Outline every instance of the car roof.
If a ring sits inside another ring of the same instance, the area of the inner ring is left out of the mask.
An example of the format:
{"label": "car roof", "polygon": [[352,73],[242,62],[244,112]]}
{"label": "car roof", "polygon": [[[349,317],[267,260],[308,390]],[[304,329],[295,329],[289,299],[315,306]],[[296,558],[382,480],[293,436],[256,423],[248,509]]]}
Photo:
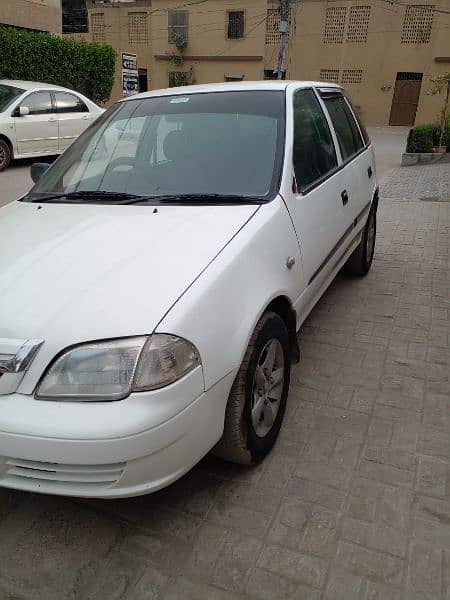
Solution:
{"label": "car roof", "polygon": [[215,83],[176,87],[154,90],[131,96],[120,101],[128,101],[139,98],[148,98],[169,95],[181,95],[197,93],[219,92],[230,91],[264,91],[277,90],[284,91],[290,86],[298,88],[309,88],[313,87],[329,89],[333,88],[337,89],[343,89],[338,85],[333,83],[312,81],[276,80],[263,80],[259,81]]}
{"label": "car roof", "polygon": [[19,80],[13,80],[1,79],[0,84],[20,88],[26,91],[34,89],[54,89],[72,91],[67,88],[60,86],[48,83],[27,81]]}

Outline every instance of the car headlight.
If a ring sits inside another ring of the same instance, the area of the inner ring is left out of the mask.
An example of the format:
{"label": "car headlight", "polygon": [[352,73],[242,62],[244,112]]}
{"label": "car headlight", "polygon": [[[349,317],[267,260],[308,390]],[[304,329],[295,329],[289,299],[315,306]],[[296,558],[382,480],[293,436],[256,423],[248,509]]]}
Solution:
{"label": "car headlight", "polygon": [[196,348],[188,341],[172,335],[156,334],[148,337],[142,336],[80,345],[66,351],[51,365],[37,389],[35,398],[52,400],[97,401],[109,401],[123,399],[133,392],[158,389],[176,381],[202,363]]}

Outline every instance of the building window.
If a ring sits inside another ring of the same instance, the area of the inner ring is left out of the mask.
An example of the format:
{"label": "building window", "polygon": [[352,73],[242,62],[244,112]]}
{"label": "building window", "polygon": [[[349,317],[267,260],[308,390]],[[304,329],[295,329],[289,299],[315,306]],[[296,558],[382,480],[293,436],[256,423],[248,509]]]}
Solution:
{"label": "building window", "polygon": [[350,9],[349,20],[347,32],[347,43],[365,43],[367,40],[368,27],[369,25],[371,6],[352,6]]}
{"label": "building window", "polygon": [[91,28],[92,38],[93,42],[105,42],[105,17],[104,13],[92,13],[91,16]]}
{"label": "building window", "polygon": [[188,74],[187,72],[177,71],[172,71],[170,72],[169,73],[169,87],[177,87],[184,86],[188,84]]}
{"label": "building window", "polygon": [[331,7],[326,9],[326,14],[324,34],[323,42],[326,44],[342,44],[344,39],[344,34],[346,15],[346,7]]}
{"label": "building window", "polygon": [[168,10],[168,39],[169,43],[180,45],[188,43],[188,11],[182,10]]}
{"label": "building window", "polygon": [[147,14],[146,12],[130,12],[128,15],[128,36],[130,44],[148,44],[148,37]]}
{"label": "building window", "polygon": [[239,39],[244,37],[245,27],[245,15],[244,11],[228,11],[228,39]]}
{"label": "building window", "polygon": [[267,10],[266,27],[266,39],[265,41],[266,45],[277,45],[280,41],[280,36],[279,27],[280,13],[278,8],[272,8]]}
{"label": "building window", "polygon": [[339,82],[339,69],[321,69],[320,72],[320,80],[328,82],[337,83]]}
{"label": "building window", "polygon": [[361,83],[362,79],[362,69],[344,69],[342,75],[342,84],[344,85]]}
{"label": "building window", "polygon": [[406,7],[401,38],[401,43],[422,44],[429,43],[433,24],[434,14],[434,5],[412,5]]}

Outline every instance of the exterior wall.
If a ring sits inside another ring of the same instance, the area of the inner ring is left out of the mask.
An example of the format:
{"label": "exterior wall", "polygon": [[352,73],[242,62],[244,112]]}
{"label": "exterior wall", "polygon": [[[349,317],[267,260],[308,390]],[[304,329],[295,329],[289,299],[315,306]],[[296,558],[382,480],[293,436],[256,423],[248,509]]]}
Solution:
{"label": "exterior wall", "polygon": [[[367,123],[373,125],[388,125],[397,72],[413,72],[424,73],[416,117],[416,124],[435,121],[439,116],[442,98],[428,95],[431,85],[430,78],[450,70],[450,64],[436,62],[435,57],[450,57],[450,16],[435,12],[429,43],[400,43],[406,6],[364,0],[359,2],[327,2],[307,0],[297,6],[296,23],[296,32],[291,42],[289,77],[294,79],[319,80],[323,69],[339,70],[339,82],[343,84]],[[370,5],[370,15],[366,43],[351,43],[346,41],[350,6]],[[326,9],[331,7],[347,7],[343,43],[324,43]],[[362,83],[344,83],[342,79],[343,69],[362,69]],[[450,0],[439,0],[433,5],[444,10],[450,10]],[[420,4],[431,4],[431,0],[421,0]]]}
{"label": "exterior wall", "polygon": [[0,0],[0,23],[28,29],[57,33],[61,33],[62,27],[61,0]]}
{"label": "exterior wall", "polygon": [[[450,70],[450,15],[435,12],[427,43],[402,43],[401,39],[406,8],[404,4],[434,5],[436,9],[450,11],[450,0],[404,0],[402,4],[388,3],[381,0],[306,0],[292,3],[286,65],[288,79],[317,80],[325,78],[324,70],[338,71],[338,81],[344,86],[367,123],[373,125],[388,125],[397,73],[402,72],[424,73],[416,117],[416,124],[435,121],[439,118],[443,97],[429,95],[432,77]],[[181,7],[179,0],[124,0],[106,4],[88,0],[90,32],[84,39],[109,43],[115,48],[119,56],[111,102],[122,97],[120,51],[137,53],[139,68],[147,69],[149,89],[166,88],[169,84],[169,72],[184,71],[192,83],[221,82],[228,76],[242,75],[244,80],[263,79],[265,70],[272,71],[276,65],[278,53],[277,12],[267,19],[267,11],[279,8],[279,0],[208,0],[202,3],[186,5],[183,9],[189,12],[188,42],[180,65],[175,63],[174,56],[180,54],[175,46],[168,42],[168,9]],[[347,35],[351,28],[350,11],[352,7],[361,7],[369,11],[367,33],[363,41],[347,41]],[[328,8],[341,9],[343,33],[341,43],[325,43],[324,36]],[[227,38],[227,13],[231,10],[245,10],[245,37],[233,41]],[[129,36],[129,14],[139,12],[147,14],[147,35],[145,41],[136,44]],[[344,71],[361,70],[361,82],[343,82]],[[98,39],[98,29],[93,25],[103,13],[104,23],[102,39]],[[437,57],[447,58],[447,62],[436,62]]]}
{"label": "exterior wall", "polygon": [[[225,3],[221,0],[210,0],[206,3],[186,7],[189,13],[188,40],[181,64],[175,64],[172,56],[180,54],[175,46],[168,41],[168,16],[167,9],[178,8],[180,4],[179,0],[138,0],[104,5],[90,0],[88,6],[90,31],[88,35],[89,41],[96,41],[94,22],[98,22],[96,15],[104,14],[104,42],[111,44],[118,53],[115,81],[110,103],[122,97],[120,53],[125,52],[137,53],[139,69],[147,69],[149,90],[169,87],[169,72],[174,71],[186,72],[192,83],[223,82],[226,76],[243,75],[244,80],[260,80],[263,76],[266,3],[259,0],[229,0]],[[142,12],[147,13],[148,41],[143,44],[130,44],[128,26],[129,13]],[[245,37],[237,40],[227,40],[227,14],[228,10],[245,10]]]}

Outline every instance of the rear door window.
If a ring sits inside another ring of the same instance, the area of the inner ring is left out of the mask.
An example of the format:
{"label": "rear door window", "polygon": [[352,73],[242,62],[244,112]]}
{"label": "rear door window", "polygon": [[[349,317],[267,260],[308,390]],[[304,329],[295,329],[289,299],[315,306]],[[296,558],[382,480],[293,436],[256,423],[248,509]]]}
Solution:
{"label": "rear door window", "polygon": [[314,92],[310,89],[296,91],[294,98],[294,143],[293,158],[295,174],[298,189],[302,191],[322,179],[330,172],[337,167],[336,151],[326,117]]}
{"label": "rear door window", "polygon": [[78,97],[73,94],[64,92],[55,92],[56,103],[57,113],[70,113],[89,112],[89,111],[85,103]]}
{"label": "rear door window", "polygon": [[353,115],[344,97],[340,94],[335,94],[323,97],[327,109],[332,120],[340,148],[343,160],[347,160],[357,153],[360,149],[364,147],[364,143]]}

